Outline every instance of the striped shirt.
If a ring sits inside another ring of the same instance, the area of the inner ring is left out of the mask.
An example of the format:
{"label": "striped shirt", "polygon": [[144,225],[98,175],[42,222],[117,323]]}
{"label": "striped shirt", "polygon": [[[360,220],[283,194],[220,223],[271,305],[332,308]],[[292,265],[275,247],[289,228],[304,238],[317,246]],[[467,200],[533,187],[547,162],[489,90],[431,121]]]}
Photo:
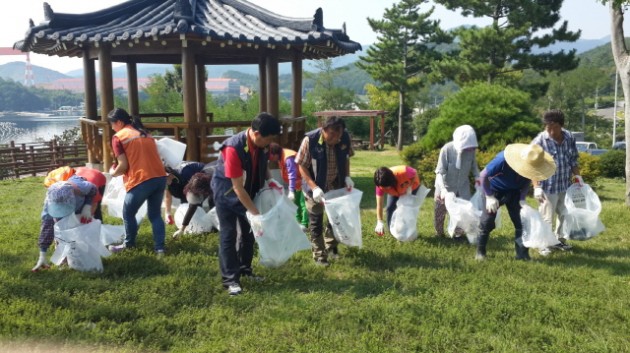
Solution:
{"label": "striped shirt", "polygon": [[552,156],[556,165],[556,173],[548,179],[539,183],[540,186],[545,193],[554,194],[565,192],[571,184],[572,169],[578,166],[578,158],[579,156],[574,137],[569,131],[562,129],[563,141],[559,143],[549,136],[548,132],[544,131],[538,134],[532,142],[539,145],[548,153]]}

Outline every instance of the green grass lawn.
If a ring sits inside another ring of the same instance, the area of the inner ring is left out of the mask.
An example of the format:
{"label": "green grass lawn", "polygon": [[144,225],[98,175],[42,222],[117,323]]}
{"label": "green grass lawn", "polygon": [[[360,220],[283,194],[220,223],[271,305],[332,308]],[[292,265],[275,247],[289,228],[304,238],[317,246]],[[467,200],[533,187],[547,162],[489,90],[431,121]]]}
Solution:
{"label": "green grass lawn", "polygon": [[[402,163],[394,150],[379,152],[358,151],[351,163],[355,187],[362,191],[363,248],[340,247],[342,257],[326,269],[314,266],[309,250],[297,254],[281,268],[267,269],[255,263],[255,271],[267,278],[263,282],[243,283],[245,294],[230,298],[221,287],[217,256],[217,233],[171,239],[175,226],[168,226],[167,256],[158,260],[153,254],[150,226],[146,221],[141,224],[138,249],[105,258],[103,274],[82,273],[66,269],[30,273],[38,255],[39,216],[45,192],[41,178],[0,181],[0,352],[18,351],[181,352],[581,352],[630,352],[630,237],[628,208],[623,204],[624,186],[621,180],[601,180],[597,191],[603,203],[602,220],[608,230],[592,240],[572,243],[574,251],[542,257],[532,250],[533,262],[514,262],[513,229],[505,211],[502,226],[491,234],[487,261],[479,263],[474,260],[475,247],[433,237],[433,202],[429,197],[419,213],[419,238],[413,243],[399,243],[392,236],[378,237],[372,232],[375,225],[373,171],[380,165],[390,166]],[[122,223],[118,220],[106,218],[106,223]]]}

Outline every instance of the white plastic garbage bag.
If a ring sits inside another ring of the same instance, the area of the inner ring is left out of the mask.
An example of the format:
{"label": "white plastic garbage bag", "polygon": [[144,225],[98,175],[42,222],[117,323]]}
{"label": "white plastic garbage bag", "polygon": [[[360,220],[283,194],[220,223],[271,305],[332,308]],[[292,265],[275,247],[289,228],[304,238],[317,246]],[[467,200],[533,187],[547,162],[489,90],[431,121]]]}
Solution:
{"label": "white plastic garbage bag", "polygon": [[101,224],[100,239],[102,244],[106,246],[112,244],[121,244],[124,240],[125,232],[124,225],[117,225]]}
{"label": "white plastic garbage bag", "polygon": [[[469,201],[474,205],[474,207],[478,210],[482,212],[485,207],[485,194],[481,187],[477,187],[475,192]],[[495,219],[495,228],[501,228],[501,207],[497,211]]]}
{"label": "white plastic garbage bag", "polygon": [[297,208],[293,202],[283,195],[281,191],[269,188],[264,188],[257,195],[253,201],[261,214],[255,216],[247,213],[249,222],[255,235],[262,234],[261,236],[256,236],[255,239],[258,244],[259,250],[259,261],[263,266],[270,267],[278,267],[282,265],[296,252],[302,250],[310,249],[310,242],[302,230],[295,217]]}
{"label": "white plastic garbage bag", "polygon": [[454,192],[448,192],[445,197],[445,204],[449,217],[449,223],[447,229],[449,235],[454,236],[456,228],[462,229],[465,233],[470,244],[474,244],[477,243],[480,230],[479,228],[482,211],[471,201],[456,197]]}
{"label": "white plastic garbage bag", "polygon": [[206,221],[210,223],[216,230],[220,230],[220,227],[218,215],[215,207],[214,207],[208,211],[204,217],[205,217]]}
{"label": "white plastic garbage bag", "polygon": [[183,160],[185,153],[187,145],[183,143],[167,137],[163,137],[156,142],[158,153],[166,166],[176,169]]}
{"label": "white plastic garbage bag", "polygon": [[395,210],[392,215],[390,227],[390,233],[398,240],[402,242],[410,242],[418,238],[417,223],[419,215],[419,211],[426,197],[430,190],[423,185],[421,185],[416,194],[404,195],[400,196],[397,202]]}
{"label": "white plastic garbage bag", "polygon": [[103,268],[101,257],[106,257],[112,255],[101,242],[100,236],[101,223],[98,219],[86,224],[81,224],[75,215],[71,214],[58,222],[54,225],[55,238],[59,244],[50,260],[57,265],[61,265],[65,259],[70,268],[82,271],[91,271],[102,272]]}
{"label": "white plastic garbage bag", "polygon": [[576,183],[570,186],[567,190],[564,202],[567,212],[564,217],[564,222],[562,227],[564,238],[574,240],[586,240],[594,237],[606,229],[599,218],[601,210],[601,203],[597,195],[588,184],[580,185]]}
{"label": "white plastic garbage bag", "polygon": [[338,242],[348,246],[362,247],[362,234],[360,214],[360,203],[363,193],[355,188],[350,191],[344,188],[341,189],[332,190],[324,194],[325,213],[327,214],[328,220],[331,224],[334,235]]}
{"label": "white plastic garbage bag", "polygon": [[[206,213],[201,206],[197,208],[186,229],[184,233],[187,234],[198,234],[210,232],[212,231],[214,225],[211,219],[206,217]],[[181,228],[184,219],[189,207],[189,203],[180,204],[177,209],[174,216],[175,225],[179,228]]]}
{"label": "white plastic garbage bag", "polygon": [[523,229],[522,239],[524,247],[542,250],[559,243],[552,229],[551,225],[547,222],[545,222],[538,210],[535,209],[528,205],[525,205],[521,207],[520,215]]}
{"label": "white plastic garbage bag", "polygon": [[[101,203],[102,205],[107,206],[108,214],[113,217],[123,219],[123,208],[126,192],[122,176],[112,177],[107,184]],[[145,201],[136,214],[137,223],[140,224],[147,213],[147,205]]]}

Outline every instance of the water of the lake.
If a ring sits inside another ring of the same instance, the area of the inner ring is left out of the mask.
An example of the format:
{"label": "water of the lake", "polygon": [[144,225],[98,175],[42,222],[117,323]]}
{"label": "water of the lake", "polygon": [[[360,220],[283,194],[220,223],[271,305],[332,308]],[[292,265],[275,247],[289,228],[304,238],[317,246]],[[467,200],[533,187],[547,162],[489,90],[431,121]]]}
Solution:
{"label": "water of the lake", "polygon": [[0,144],[5,144],[14,141],[18,143],[34,142],[42,139],[48,141],[56,135],[61,136],[64,131],[80,126],[79,121],[77,116],[49,116],[48,114],[28,113],[0,113]]}

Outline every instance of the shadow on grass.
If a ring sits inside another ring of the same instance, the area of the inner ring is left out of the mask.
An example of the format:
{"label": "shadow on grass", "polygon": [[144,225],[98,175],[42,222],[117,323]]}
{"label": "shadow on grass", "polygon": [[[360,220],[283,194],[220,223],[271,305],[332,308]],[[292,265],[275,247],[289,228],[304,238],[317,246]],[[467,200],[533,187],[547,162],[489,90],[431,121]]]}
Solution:
{"label": "shadow on grass", "polygon": [[[622,263],[628,256],[627,250],[621,249],[610,249],[602,250],[585,247],[579,244],[572,243],[573,247],[572,251],[568,252],[553,253],[547,258],[545,258],[547,264],[551,266],[557,266],[579,268],[595,269],[608,271],[610,274],[618,276],[626,276],[630,275],[630,265]],[[614,260],[619,258],[619,262]]]}

